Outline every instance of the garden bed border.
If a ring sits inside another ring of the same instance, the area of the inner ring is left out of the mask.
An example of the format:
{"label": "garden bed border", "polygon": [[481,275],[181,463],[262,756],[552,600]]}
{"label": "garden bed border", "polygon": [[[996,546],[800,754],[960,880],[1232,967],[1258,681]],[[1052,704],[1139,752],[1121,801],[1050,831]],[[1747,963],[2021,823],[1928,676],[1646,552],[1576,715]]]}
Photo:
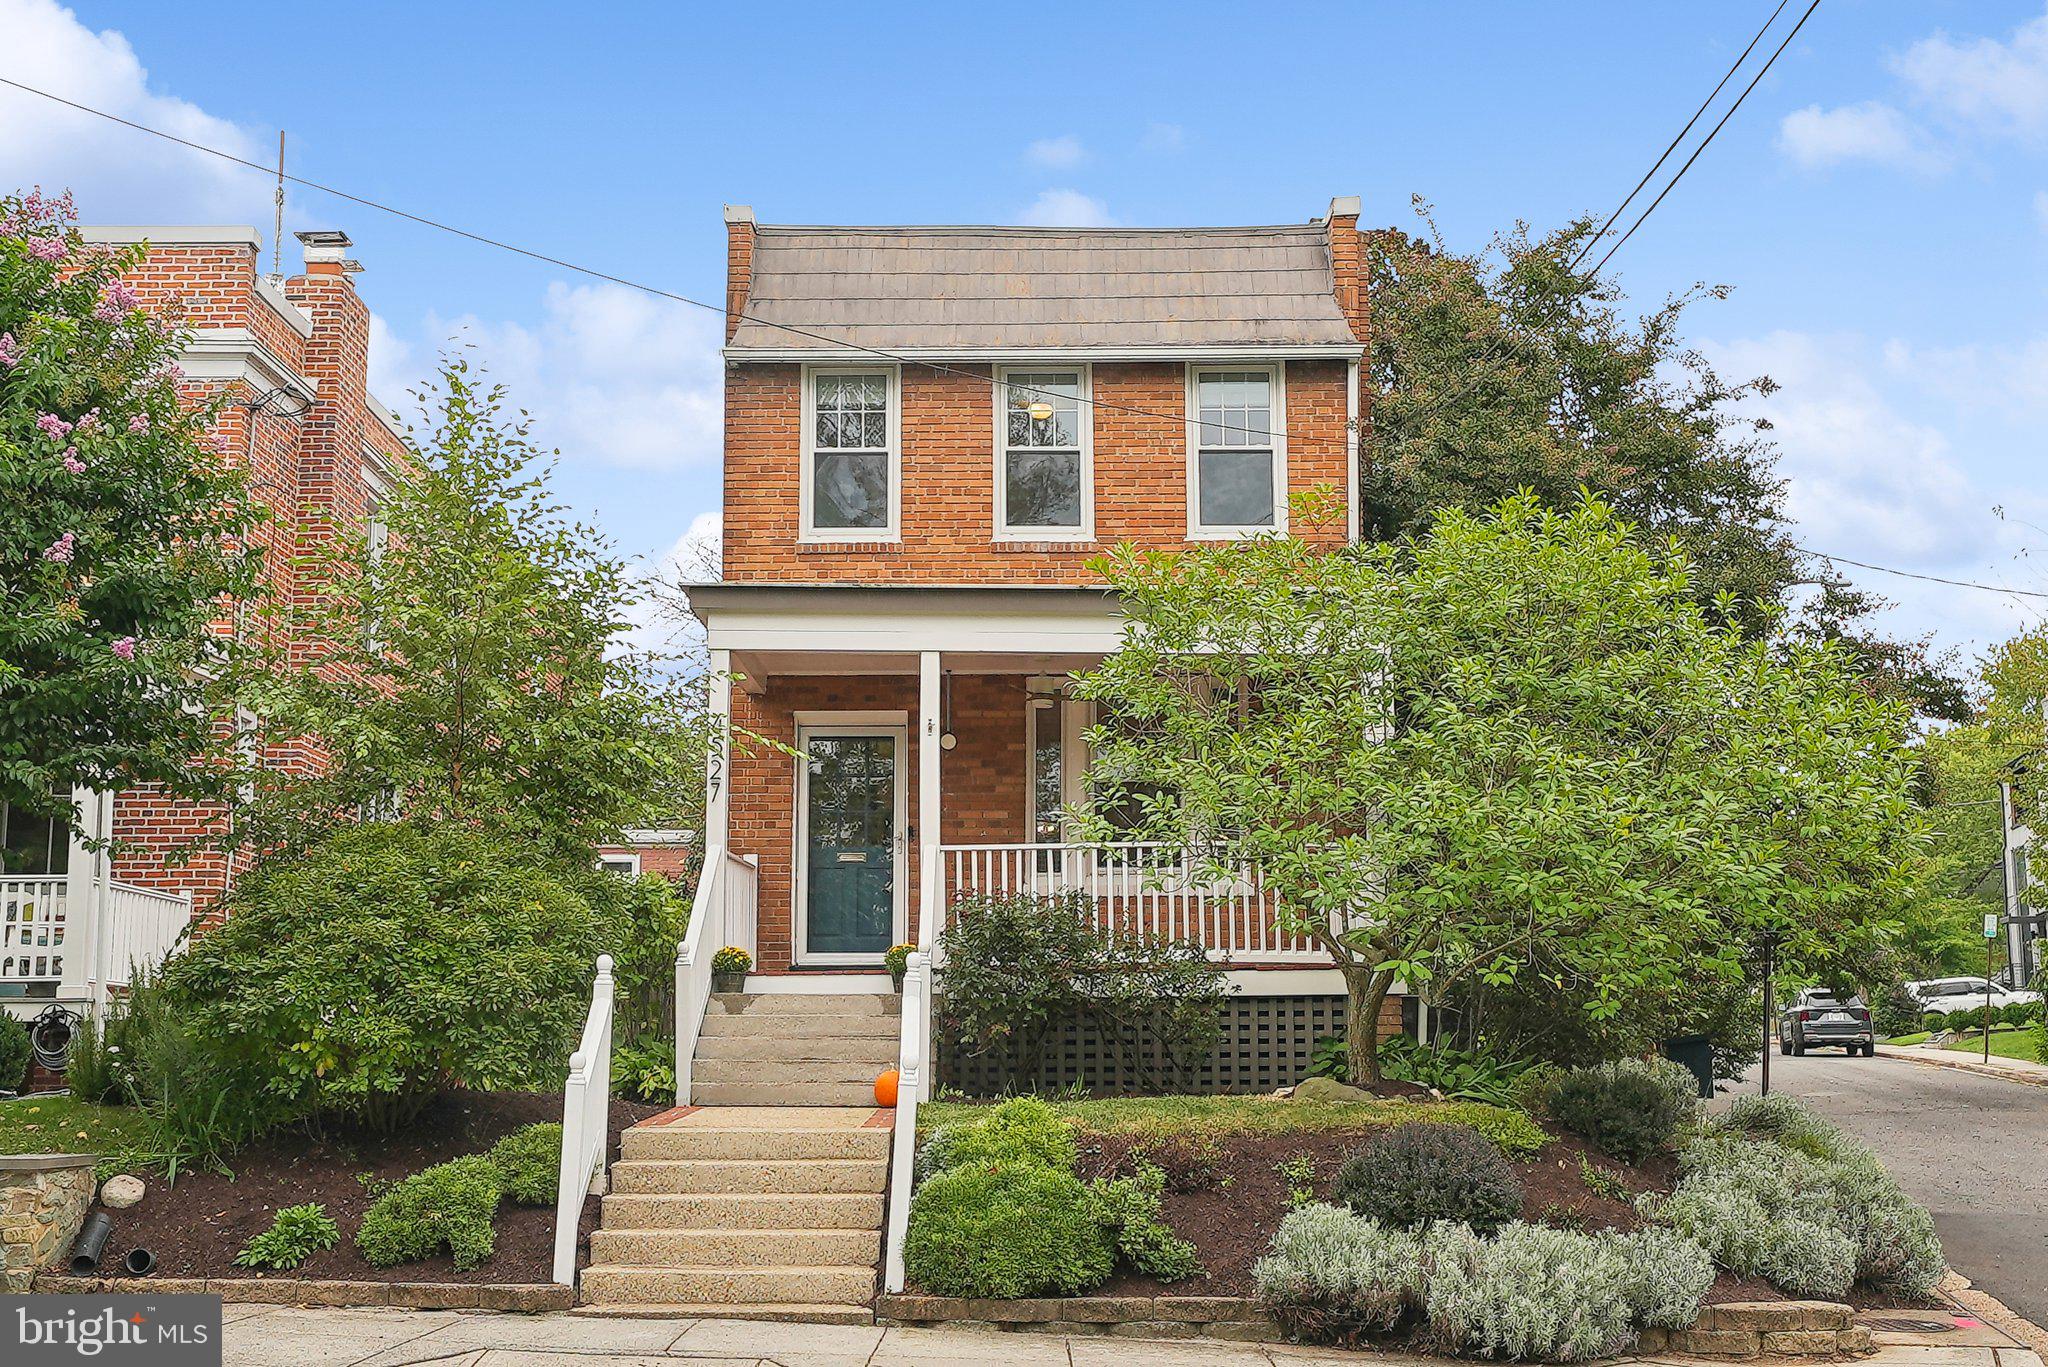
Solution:
{"label": "garden bed border", "polygon": [[33,1289],[39,1293],[219,1294],[225,1303],[250,1303],[334,1307],[380,1306],[438,1310],[483,1310],[525,1313],[567,1311],[576,1304],[572,1287],[535,1283],[490,1284],[275,1278],[86,1277],[46,1273],[37,1276]]}
{"label": "garden bed border", "polygon": [[[1072,1335],[1095,1333],[1157,1338],[1196,1337],[1259,1342],[1287,1342],[1288,1335],[1257,1301],[1249,1298],[1193,1296],[1106,1296],[1005,1300],[883,1294],[876,1302],[877,1322],[892,1325],[985,1325],[1014,1330],[1038,1330]],[[1854,1323],[1854,1310],[1847,1304],[1819,1301],[1758,1301],[1706,1306],[1694,1326],[1682,1330],[1645,1329],[1639,1336],[1634,1353],[1675,1352],[1697,1357],[1742,1360],[1770,1357],[1852,1356],[1871,1350],[1871,1331]]]}

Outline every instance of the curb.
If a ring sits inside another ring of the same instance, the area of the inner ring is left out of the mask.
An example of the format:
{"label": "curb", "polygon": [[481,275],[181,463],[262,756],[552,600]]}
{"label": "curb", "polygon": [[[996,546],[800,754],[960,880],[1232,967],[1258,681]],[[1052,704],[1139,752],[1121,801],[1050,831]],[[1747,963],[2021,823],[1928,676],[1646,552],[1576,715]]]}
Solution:
{"label": "curb", "polygon": [[330,1307],[391,1307],[444,1310],[474,1309],[519,1313],[540,1313],[569,1310],[575,1302],[572,1288],[549,1284],[391,1283],[352,1280],[130,1277],[82,1277],[45,1273],[35,1279],[34,1290],[45,1293],[218,1294],[226,1304],[248,1303]]}
{"label": "curb", "polygon": [[2017,1340],[2044,1357],[2048,1359],[2048,1330],[2019,1314],[1988,1293],[1975,1288],[1968,1277],[1951,1270],[1937,1289],[1981,1320]]}
{"label": "curb", "polygon": [[1952,1051],[1941,1050],[1931,1051],[1913,1047],[1878,1045],[1876,1051],[1879,1057],[1898,1059],[1928,1066],[1950,1069],[1993,1077],[2027,1086],[2048,1087],[2048,1067],[2038,1072],[1984,1063],[1980,1060],[1967,1057],[1947,1058],[1935,1056]]}

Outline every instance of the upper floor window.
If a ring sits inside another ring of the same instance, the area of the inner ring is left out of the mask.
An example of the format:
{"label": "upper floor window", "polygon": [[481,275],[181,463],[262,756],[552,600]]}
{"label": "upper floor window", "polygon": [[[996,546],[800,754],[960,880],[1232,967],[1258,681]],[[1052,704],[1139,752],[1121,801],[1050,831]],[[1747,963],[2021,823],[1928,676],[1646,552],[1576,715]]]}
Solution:
{"label": "upper floor window", "polygon": [[802,474],[803,536],[818,540],[867,540],[896,538],[900,503],[898,401],[896,374],[892,369],[815,369],[807,372],[804,423],[805,448]]}
{"label": "upper floor window", "polygon": [[1190,536],[1197,537],[1244,535],[1285,526],[1284,401],[1280,372],[1277,366],[1243,366],[1224,368],[1190,368],[1191,445],[1190,476]]}
{"label": "upper floor window", "polygon": [[1092,537],[1091,427],[1086,410],[1086,374],[1080,370],[1048,371],[1009,370],[1000,374],[998,421],[999,465],[996,482],[996,511],[998,536],[1038,539]]}

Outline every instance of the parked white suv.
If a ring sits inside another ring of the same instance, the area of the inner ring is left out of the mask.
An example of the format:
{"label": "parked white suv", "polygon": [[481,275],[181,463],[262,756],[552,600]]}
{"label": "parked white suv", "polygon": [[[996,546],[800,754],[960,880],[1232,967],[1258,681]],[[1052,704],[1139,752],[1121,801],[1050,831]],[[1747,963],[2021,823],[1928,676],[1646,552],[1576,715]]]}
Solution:
{"label": "parked white suv", "polygon": [[[1980,977],[1959,977],[1906,983],[1905,988],[1922,1006],[1923,1011],[1945,1015],[1957,1011],[1983,1007],[1987,1001],[1987,979]],[[1988,1001],[1994,1007],[2042,1001],[2042,993],[2023,989],[2013,989],[1990,981]]]}

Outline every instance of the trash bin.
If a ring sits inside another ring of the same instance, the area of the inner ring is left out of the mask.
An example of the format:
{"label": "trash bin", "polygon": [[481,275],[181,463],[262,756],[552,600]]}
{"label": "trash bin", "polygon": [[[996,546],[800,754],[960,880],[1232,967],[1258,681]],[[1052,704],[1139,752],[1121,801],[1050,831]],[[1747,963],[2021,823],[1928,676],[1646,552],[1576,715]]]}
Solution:
{"label": "trash bin", "polygon": [[1714,1095],[1713,1051],[1710,1039],[1703,1035],[1687,1035],[1664,1041],[1661,1047],[1665,1056],[1687,1068],[1697,1079],[1699,1097],[1710,1098]]}

